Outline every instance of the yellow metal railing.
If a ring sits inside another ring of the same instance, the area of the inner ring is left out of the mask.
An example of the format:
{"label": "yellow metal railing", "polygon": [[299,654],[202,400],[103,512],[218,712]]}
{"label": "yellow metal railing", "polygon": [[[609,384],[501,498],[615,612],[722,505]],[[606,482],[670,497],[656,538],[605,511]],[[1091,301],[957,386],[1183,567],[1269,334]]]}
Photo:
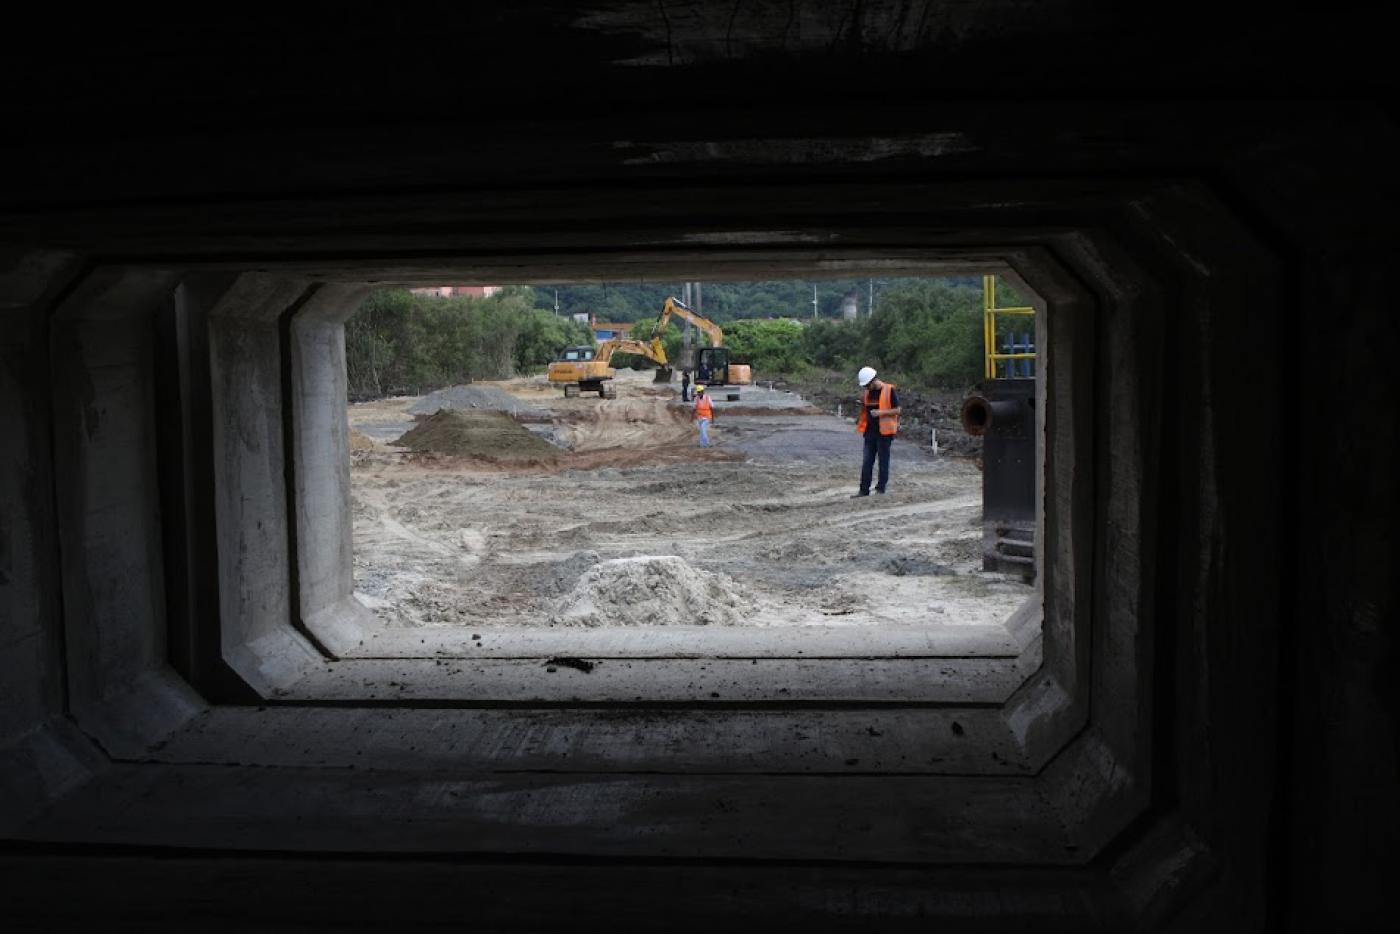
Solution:
{"label": "yellow metal railing", "polygon": [[998,315],[1034,316],[1036,310],[1031,307],[1020,307],[1000,308],[996,307],[996,277],[992,275],[983,275],[984,342],[985,359],[984,374],[987,379],[997,379],[997,365],[998,361],[1028,359],[1033,360],[1037,357],[1035,351],[1010,353],[998,352],[996,344]]}

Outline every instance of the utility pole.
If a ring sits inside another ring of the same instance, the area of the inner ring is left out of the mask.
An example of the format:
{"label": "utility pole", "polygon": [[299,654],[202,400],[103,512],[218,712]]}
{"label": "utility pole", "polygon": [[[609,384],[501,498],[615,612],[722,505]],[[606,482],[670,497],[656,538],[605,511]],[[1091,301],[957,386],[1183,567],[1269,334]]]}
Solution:
{"label": "utility pole", "polygon": [[873,315],[873,277],[871,277],[869,281],[869,294],[867,312],[867,316]]}
{"label": "utility pole", "polygon": [[560,313],[558,291],[556,288],[554,291],[554,313],[557,317]]}
{"label": "utility pole", "polygon": [[813,308],[813,319],[815,320],[818,315],[818,308],[817,287],[814,283],[813,288],[813,298],[811,303]]}
{"label": "utility pole", "polygon": [[[681,357],[684,364],[683,369],[688,369],[692,362],[691,355],[691,348],[694,342],[690,321],[682,318],[682,352]],[[687,307],[691,307],[692,293],[692,282],[686,281],[683,288],[683,302]]]}

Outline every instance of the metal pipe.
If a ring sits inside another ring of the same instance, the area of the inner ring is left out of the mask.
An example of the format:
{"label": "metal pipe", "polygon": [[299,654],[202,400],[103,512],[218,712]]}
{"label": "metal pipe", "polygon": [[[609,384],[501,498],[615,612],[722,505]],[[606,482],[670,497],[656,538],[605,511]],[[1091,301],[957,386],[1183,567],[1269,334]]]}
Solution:
{"label": "metal pipe", "polygon": [[970,396],[965,400],[961,413],[961,420],[965,431],[971,436],[982,436],[994,425],[1011,425],[1026,417],[1027,413],[1026,407],[1014,400],[990,401],[981,396]]}

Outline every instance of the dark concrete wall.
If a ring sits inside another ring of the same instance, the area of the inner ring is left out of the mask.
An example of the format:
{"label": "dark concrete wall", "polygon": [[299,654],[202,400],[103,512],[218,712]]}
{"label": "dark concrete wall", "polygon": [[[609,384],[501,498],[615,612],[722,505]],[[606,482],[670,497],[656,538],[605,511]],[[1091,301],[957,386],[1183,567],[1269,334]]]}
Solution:
{"label": "dark concrete wall", "polygon": [[58,550],[52,480],[53,470],[48,369],[42,309],[56,297],[74,263],[62,254],[14,255],[0,259],[6,299],[0,309],[0,428],[6,439],[0,481],[0,617],[5,622],[0,632],[0,747],[8,744],[64,709],[63,668],[60,655],[62,607],[56,561]]}

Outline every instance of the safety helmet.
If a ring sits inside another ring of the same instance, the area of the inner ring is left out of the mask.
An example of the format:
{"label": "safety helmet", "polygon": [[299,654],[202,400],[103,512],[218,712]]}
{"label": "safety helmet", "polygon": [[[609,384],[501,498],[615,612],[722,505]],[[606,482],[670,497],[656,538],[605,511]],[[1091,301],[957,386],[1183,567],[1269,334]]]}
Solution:
{"label": "safety helmet", "polygon": [[693,388],[697,394],[705,393],[705,386],[701,385],[697,385]]}
{"label": "safety helmet", "polygon": [[867,366],[860,369],[857,376],[859,386],[864,387],[874,379],[876,375],[876,370],[871,367]]}

